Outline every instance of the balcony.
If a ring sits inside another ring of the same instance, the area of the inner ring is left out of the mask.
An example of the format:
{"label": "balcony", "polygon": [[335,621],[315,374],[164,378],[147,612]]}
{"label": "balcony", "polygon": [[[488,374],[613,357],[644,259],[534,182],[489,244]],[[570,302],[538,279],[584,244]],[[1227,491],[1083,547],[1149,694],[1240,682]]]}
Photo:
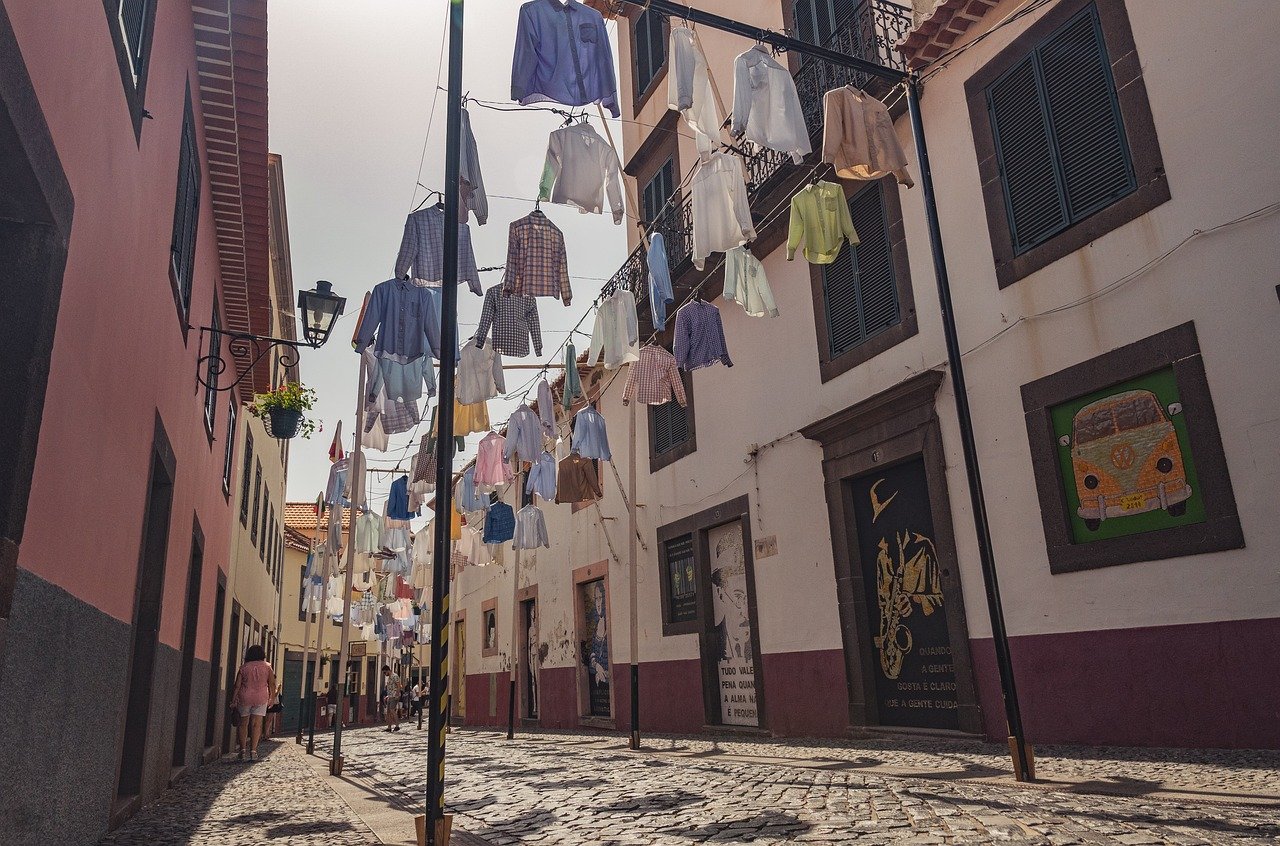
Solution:
{"label": "balcony", "polygon": [[[819,162],[822,125],[822,100],[827,91],[850,83],[882,99],[891,87],[879,78],[813,58],[803,58],[794,77],[814,151],[801,166],[793,164],[788,154],[765,149],[744,140],[734,152],[742,157],[753,214],[759,223],[762,215],[779,203],[779,195],[794,190],[793,182],[802,178]],[[906,62],[891,47],[907,35],[911,25],[911,10],[890,0],[864,0],[822,46],[896,70],[906,71]],[[678,305],[701,280],[688,277],[692,268],[692,197],[676,195],[655,219],[652,231],[663,234]],[[635,292],[638,307],[647,302],[647,267],[644,247],[641,243],[603,287],[602,298],[624,286]],[[639,309],[641,336],[648,337],[653,331],[646,309]]]}

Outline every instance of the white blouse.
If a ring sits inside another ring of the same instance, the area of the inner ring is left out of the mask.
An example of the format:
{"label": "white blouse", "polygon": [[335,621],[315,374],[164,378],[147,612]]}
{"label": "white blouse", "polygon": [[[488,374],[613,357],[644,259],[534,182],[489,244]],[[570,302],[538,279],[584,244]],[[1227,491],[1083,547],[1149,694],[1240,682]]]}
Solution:
{"label": "white blouse", "polygon": [[704,258],[714,252],[725,252],[756,239],[741,161],[736,155],[721,152],[711,154],[699,167],[691,181],[693,234],[692,259],[695,267],[700,270],[704,268]]}

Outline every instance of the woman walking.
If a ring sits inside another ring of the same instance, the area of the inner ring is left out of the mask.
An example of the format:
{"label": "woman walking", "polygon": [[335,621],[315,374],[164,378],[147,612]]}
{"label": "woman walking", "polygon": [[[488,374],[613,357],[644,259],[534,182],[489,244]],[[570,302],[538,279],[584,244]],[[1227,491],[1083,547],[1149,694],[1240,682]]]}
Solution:
{"label": "woman walking", "polygon": [[276,690],[276,679],[271,665],[266,661],[263,646],[254,644],[247,649],[244,663],[237,673],[231,705],[239,714],[238,733],[239,759],[244,760],[247,744],[249,761],[255,760],[259,741],[262,735],[263,723],[270,701],[272,691]]}

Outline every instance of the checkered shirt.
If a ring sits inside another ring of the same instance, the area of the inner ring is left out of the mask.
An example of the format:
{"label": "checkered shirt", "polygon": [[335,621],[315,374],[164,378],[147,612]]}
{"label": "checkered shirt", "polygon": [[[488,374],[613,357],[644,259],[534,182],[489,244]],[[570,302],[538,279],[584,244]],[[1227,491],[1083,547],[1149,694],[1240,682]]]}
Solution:
{"label": "checkered shirt", "polygon": [[[407,218],[401,245],[395,264],[395,275],[397,279],[412,278],[439,287],[444,277],[443,258],[444,211],[434,206],[411,213]],[[465,282],[476,295],[482,295],[482,290],[468,225],[464,222],[459,222],[458,261],[457,268],[459,284]]]}
{"label": "checkered shirt", "polygon": [[703,301],[692,301],[681,307],[676,313],[674,335],[674,354],[680,368],[689,371],[719,363],[732,367],[733,363],[728,353],[720,313],[714,304]]}
{"label": "checkered shirt", "polygon": [[428,435],[423,435],[420,442],[420,448],[414,460],[411,482],[420,482],[425,481],[434,484],[436,480],[438,462],[434,443]]}
{"label": "checkered shirt", "polygon": [[542,353],[542,340],[537,306],[534,297],[520,294],[504,295],[499,284],[486,291],[476,336],[477,346],[483,348],[492,329],[492,346],[500,354],[516,357],[529,356],[531,338],[535,354],[540,357]]}
{"label": "checkered shirt", "polygon": [[639,362],[631,364],[623,394],[624,405],[633,401],[649,405],[661,405],[670,401],[673,395],[680,406],[687,406],[687,399],[675,357],[665,349],[654,345],[647,345],[641,348]]}
{"label": "checkered shirt", "polygon": [[380,418],[382,422],[384,432],[389,436],[411,430],[420,423],[420,412],[416,401],[405,403],[398,402],[391,400],[383,400],[380,405],[376,403],[372,404],[370,412],[366,414],[365,425],[365,433],[371,432],[376,421]]}
{"label": "checkered shirt", "polygon": [[510,224],[508,250],[504,274],[503,293],[537,297],[544,296],[560,299],[566,306],[570,305],[572,295],[567,270],[567,258],[563,233],[542,213],[533,213]]}

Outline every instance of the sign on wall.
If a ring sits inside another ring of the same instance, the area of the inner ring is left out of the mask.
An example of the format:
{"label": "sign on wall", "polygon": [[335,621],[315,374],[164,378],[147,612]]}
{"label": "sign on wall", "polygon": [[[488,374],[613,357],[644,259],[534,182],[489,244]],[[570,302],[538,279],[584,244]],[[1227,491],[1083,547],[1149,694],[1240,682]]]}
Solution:
{"label": "sign on wall", "polygon": [[867,593],[866,601],[875,661],[872,666],[880,724],[943,729],[958,729],[956,678],[936,547],[924,459],[918,458],[852,481],[860,564]]}
{"label": "sign on wall", "polygon": [[697,571],[694,553],[694,541],[692,533],[667,542],[666,547],[666,563],[669,592],[668,622],[675,623],[692,621],[698,618]]}
{"label": "sign on wall", "polygon": [[745,553],[741,521],[734,522],[707,531],[714,624],[712,645],[716,652],[721,709],[721,723],[730,725],[759,726],[756,692],[753,641],[748,602]]}

